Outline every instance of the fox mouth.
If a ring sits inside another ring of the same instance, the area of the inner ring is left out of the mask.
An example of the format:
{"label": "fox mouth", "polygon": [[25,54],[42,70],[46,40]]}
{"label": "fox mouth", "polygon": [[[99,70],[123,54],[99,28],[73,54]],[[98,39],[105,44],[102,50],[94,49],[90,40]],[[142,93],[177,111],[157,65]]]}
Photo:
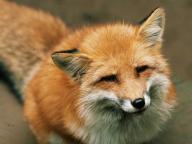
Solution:
{"label": "fox mouth", "polygon": [[[131,120],[131,118],[144,115],[147,111],[148,107],[143,108],[139,110],[132,112],[125,111],[122,107],[122,105],[120,105],[114,102],[111,102],[111,100],[105,99],[106,100],[102,100],[97,103],[98,104],[97,107],[98,105],[97,109],[95,106],[95,112],[97,113],[101,113],[102,115],[107,117],[111,119],[122,120],[127,119]],[[112,104],[109,104],[110,102]],[[104,105],[102,104],[105,103]],[[106,104],[107,102],[108,104]]]}
{"label": "fox mouth", "polygon": [[93,107],[95,110],[98,109],[98,111],[102,111],[103,113],[107,112],[105,113],[112,112],[110,113],[115,113],[130,114],[128,115],[135,114],[133,115],[137,114],[141,114],[144,113],[144,112],[148,107],[150,104],[150,103],[148,104],[144,107],[140,109],[133,108],[130,104],[132,102],[129,100],[121,100],[123,99],[116,100],[112,100],[108,98],[104,98],[100,100],[95,103]]}
{"label": "fox mouth", "polygon": [[[136,108],[132,105],[132,101],[128,99],[121,99],[116,96],[113,92],[103,91],[104,90],[100,90],[96,91],[92,94],[91,94],[87,97],[81,101],[86,109],[98,114],[98,113],[104,116],[106,115],[108,117],[121,117],[125,115],[130,116],[137,115],[141,115],[149,108],[151,103],[151,99],[149,95],[148,95],[149,93],[144,94],[143,98],[144,102],[144,103],[141,107],[137,108]],[[83,111],[85,112],[84,109]]]}
{"label": "fox mouth", "polygon": [[161,86],[162,85],[157,84],[150,87],[148,90],[144,95],[145,102],[145,106],[139,109],[131,107],[130,104],[131,106],[132,101],[125,99],[119,99],[116,97],[111,93],[107,94],[109,95],[98,100],[95,104],[96,105],[98,105],[101,109],[105,109],[109,111],[112,111],[117,110],[122,111],[129,114],[139,114],[143,113],[149,108],[152,103],[153,106],[153,100],[155,104],[156,103],[158,103],[155,101],[160,101],[164,98],[161,96],[165,95],[162,93]]}
{"label": "fox mouth", "polygon": [[[92,104],[92,108],[96,110],[108,113],[108,112],[115,113],[120,113],[128,115],[140,115],[144,113],[150,106],[152,102],[152,106],[153,105],[157,104],[156,100],[157,101],[161,101],[161,97],[157,97],[157,98],[153,95],[158,95],[159,91],[159,86],[157,85],[155,85],[150,87],[148,92],[144,95],[145,102],[145,106],[142,106],[144,107],[138,109],[131,106],[132,101],[124,99],[119,99],[115,97],[112,96],[114,95],[110,93],[107,97],[104,97],[100,99],[97,101],[96,100],[93,106]],[[154,104],[153,104],[153,100],[154,100]]]}

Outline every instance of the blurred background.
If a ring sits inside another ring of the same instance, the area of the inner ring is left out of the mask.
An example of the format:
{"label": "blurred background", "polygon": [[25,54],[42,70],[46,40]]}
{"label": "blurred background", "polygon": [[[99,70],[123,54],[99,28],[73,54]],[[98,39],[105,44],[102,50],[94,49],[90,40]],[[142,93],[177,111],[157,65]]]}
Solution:
{"label": "blurred background", "polygon": [[[80,27],[85,25],[89,25],[101,23],[116,22],[122,21],[132,23],[136,23],[141,20],[157,7],[163,7],[166,11],[166,31],[165,29],[163,52],[171,65],[174,81],[177,87],[178,97],[178,106],[174,116],[165,129],[152,143],[155,144],[167,144],[171,143],[178,144],[192,144],[192,105],[191,107],[192,99],[192,0],[11,0],[17,3],[46,11],[63,19],[68,26],[75,27]],[[6,109],[11,105],[16,105],[16,102],[12,102],[3,106],[4,110],[1,109],[0,114],[0,118],[2,112],[13,113],[18,116],[3,115],[5,124],[0,124],[0,130],[2,126],[4,131],[8,131],[6,135],[5,132],[0,132],[0,139],[4,136],[4,143],[0,141],[1,144],[27,144],[34,143],[33,138],[23,123],[21,108],[17,105],[18,109]],[[11,95],[2,84],[2,88],[0,89],[3,94],[5,101],[8,97],[5,95]],[[20,136],[15,137],[14,132],[20,130]],[[9,134],[8,138],[5,138],[7,134]],[[16,122],[11,121],[15,118]]]}

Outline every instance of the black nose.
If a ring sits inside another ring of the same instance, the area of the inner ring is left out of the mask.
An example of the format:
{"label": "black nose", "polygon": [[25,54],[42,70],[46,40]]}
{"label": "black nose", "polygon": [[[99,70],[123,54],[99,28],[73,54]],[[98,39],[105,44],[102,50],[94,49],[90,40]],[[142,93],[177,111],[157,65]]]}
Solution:
{"label": "black nose", "polygon": [[132,102],[133,107],[137,109],[141,109],[144,108],[145,104],[145,102],[144,98],[139,98],[137,99],[136,99],[133,101]]}

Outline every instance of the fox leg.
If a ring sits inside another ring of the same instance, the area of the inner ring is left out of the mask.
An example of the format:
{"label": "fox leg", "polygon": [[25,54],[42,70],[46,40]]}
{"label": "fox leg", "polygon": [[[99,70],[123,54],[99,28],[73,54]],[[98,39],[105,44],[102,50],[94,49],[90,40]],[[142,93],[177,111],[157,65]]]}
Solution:
{"label": "fox leg", "polygon": [[33,96],[30,95],[29,94],[25,100],[24,113],[27,120],[31,129],[33,132],[38,142],[38,144],[63,144],[61,143],[53,143],[53,138],[51,138],[52,136],[51,131],[50,129],[42,119],[42,118],[38,110],[35,102]]}

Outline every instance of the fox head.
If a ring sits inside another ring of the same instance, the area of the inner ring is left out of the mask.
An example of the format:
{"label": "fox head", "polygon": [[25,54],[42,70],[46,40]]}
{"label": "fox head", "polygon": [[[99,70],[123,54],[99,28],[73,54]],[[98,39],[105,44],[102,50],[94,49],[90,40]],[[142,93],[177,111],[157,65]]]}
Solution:
{"label": "fox head", "polygon": [[[85,29],[76,33],[68,38],[64,43],[65,50],[56,52],[52,56],[53,60],[57,66],[63,70],[74,80],[79,84],[81,95],[76,106],[79,107],[79,117],[85,120],[85,124],[87,135],[85,136],[89,143],[94,144],[100,144],[105,141],[105,143],[110,143],[111,139],[106,138],[108,137],[113,138],[114,144],[124,144],[127,142],[142,142],[148,140],[155,135],[159,131],[162,124],[169,118],[171,109],[173,107],[175,99],[174,97],[172,84],[170,80],[170,74],[168,65],[161,53],[162,39],[165,23],[165,14],[163,8],[158,8],[140,24],[136,25],[124,24],[112,24]],[[94,138],[91,137],[92,134],[100,139],[96,142]],[[74,42],[70,42],[72,38]]]}

